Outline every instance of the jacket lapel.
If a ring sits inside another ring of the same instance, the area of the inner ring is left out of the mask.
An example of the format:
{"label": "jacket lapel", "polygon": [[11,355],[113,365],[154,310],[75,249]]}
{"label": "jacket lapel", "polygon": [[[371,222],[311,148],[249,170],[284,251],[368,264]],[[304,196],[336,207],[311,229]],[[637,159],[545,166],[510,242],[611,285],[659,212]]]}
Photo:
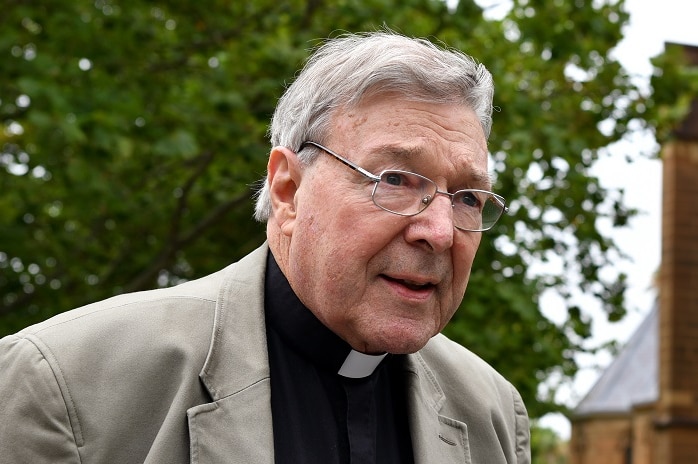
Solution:
{"label": "jacket lapel", "polygon": [[439,414],[445,398],[444,392],[436,381],[434,375],[425,363],[420,354],[416,353],[407,357],[407,369],[409,373],[407,387],[408,407],[413,451],[415,464],[448,463],[471,463],[470,451],[466,424]]}
{"label": "jacket lapel", "polygon": [[264,245],[240,261],[228,267],[217,300],[213,337],[207,359],[200,374],[201,381],[208,390],[213,401],[190,409],[187,414],[189,423],[191,447],[191,463],[211,463],[215,462],[272,464],[274,460],[270,386],[263,302],[265,265],[268,248]]}

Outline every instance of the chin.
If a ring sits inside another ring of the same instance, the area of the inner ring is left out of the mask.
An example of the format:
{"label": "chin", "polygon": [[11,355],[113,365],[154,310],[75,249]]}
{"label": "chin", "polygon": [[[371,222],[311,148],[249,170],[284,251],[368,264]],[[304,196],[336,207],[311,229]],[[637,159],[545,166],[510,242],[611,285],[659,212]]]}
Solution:
{"label": "chin", "polygon": [[380,354],[384,353],[401,354],[410,354],[418,351],[424,347],[428,342],[440,329],[436,321],[421,319],[399,318],[374,318],[363,323],[350,326],[345,324],[344,328],[351,328],[351,330],[339,335],[347,341],[356,350],[368,354]]}
{"label": "chin", "polygon": [[426,344],[428,340],[420,343],[416,343],[409,345],[404,344],[396,347],[388,352],[395,354],[411,354],[416,352],[422,349]]}
{"label": "chin", "polygon": [[376,342],[368,345],[368,349],[374,353],[383,353],[387,352],[393,354],[409,354],[417,352],[424,347],[432,336],[433,335],[421,335],[417,336],[413,334],[395,334],[392,336],[384,337],[374,341]]}

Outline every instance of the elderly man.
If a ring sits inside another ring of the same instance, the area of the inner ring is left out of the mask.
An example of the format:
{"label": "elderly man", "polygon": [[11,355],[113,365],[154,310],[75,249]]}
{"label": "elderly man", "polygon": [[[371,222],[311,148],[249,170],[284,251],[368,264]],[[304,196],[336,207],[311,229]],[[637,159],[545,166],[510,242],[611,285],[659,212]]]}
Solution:
{"label": "elderly man", "polygon": [[461,303],[482,232],[492,227],[506,208],[504,200],[492,192],[487,170],[487,139],[491,123],[493,84],[488,70],[461,53],[387,32],[338,37],[319,48],[280,100],[272,122],[268,173],[257,199],[256,218],[267,222],[267,243],[244,259],[210,276],[172,288],[119,296],[62,314],[0,341],[0,462],[177,463],[528,463],[528,415],[517,391],[492,368],[464,348],[438,335]]}

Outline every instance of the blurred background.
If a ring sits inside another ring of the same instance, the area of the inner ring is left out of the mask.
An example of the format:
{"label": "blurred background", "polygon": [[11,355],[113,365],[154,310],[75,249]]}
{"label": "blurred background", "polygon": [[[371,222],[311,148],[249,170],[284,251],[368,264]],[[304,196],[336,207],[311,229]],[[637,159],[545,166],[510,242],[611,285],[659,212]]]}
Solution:
{"label": "blurred background", "polygon": [[266,131],[275,103],[313,48],[329,36],[384,27],[448,44],[474,56],[492,71],[496,85],[494,127],[490,138],[491,168],[496,191],[509,200],[510,212],[483,240],[463,305],[445,332],[490,362],[521,390],[534,422],[534,462],[564,462],[569,426],[565,418],[654,304],[653,276],[659,266],[661,173],[658,151],[687,111],[698,85],[679,55],[663,51],[666,40],[698,45],[698,38],[688,25],[691,0],[641,1],[454,0],[154,1],[129,0],[10,0],[4,3],[0,26],[0,337],[68,309],[119,293],[172,285],[218,270],[260,245],[265,229],[251,219],[254,186],[264,173],[269,146]]}

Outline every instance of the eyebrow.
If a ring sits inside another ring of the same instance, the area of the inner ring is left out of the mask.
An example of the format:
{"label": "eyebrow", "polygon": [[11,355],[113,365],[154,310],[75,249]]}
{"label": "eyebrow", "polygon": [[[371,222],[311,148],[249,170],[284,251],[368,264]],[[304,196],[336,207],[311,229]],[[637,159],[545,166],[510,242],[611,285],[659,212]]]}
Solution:
{"label": "eyebrow", "polygon": [[488,191],[492,191],[492,178],[488,173],[479,171],[471,171],[469,176],[471,180],[476,187],[472,187],[479,189]]}
{"label": "eyebrow", "polygon": [[[408,161],[412,161],[426,156],[423,149],[416,147],[410,147],[391,145],[380,145],[371,151],[373,155],[379,155],[391,161]],[[491,191],[492,187],[492,180],[490,175],[486,171],[478,170],[468,169],[463,171],[469,185],[473,188]]]}

